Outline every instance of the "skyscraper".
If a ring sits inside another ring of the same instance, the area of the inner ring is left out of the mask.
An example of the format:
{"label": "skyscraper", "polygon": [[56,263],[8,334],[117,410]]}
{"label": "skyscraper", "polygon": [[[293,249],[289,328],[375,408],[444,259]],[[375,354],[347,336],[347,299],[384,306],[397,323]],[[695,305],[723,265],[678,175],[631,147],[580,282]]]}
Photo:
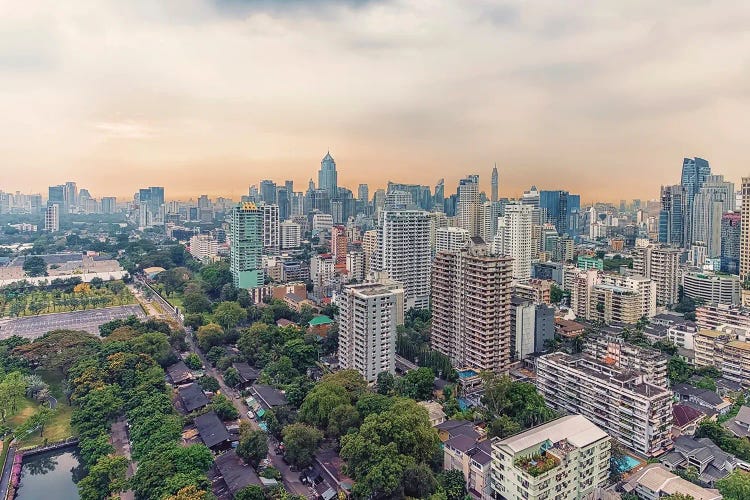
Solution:
{"label": "skyscraper", "polygon": [[321,167],[318,174],[318,188],[324,190],[328,195],[329,199],[337,198],[338,193],[336,164],[329,151],[327,153],[321,162]]}
{"label": "skyscraper", "polygon": [[337,299],[339,310],[339,361],[342,369],[355,369],[369,382],[376,382],[378,374],[382,372],[395,373],[395,354],[398,294],[403,294],[403,290],[391,288],[378,283],[367,283],[356,285],[345,286],[342,293]]}
{"label": "skyscraper", "polygon": [[661,191],[661,208],[659,213],[658,230],[658,241],[661,243],[674,246],[683,246],[685,233],[683,225],[686,220],[684,216],[685,202],[685,188],[681,185],[675,185],[673,186],[662,186]]}
{"label": "skyscraper", "polygon": [[359,184],[358,189],[358,195],[357,197],[358,201],[361,201],[365,203],[369,203],[369,188],[367,184]]}
{"label": "skyscraper", "polygon": [[522,282],[528,281],[531,276],[531,268],[533,251],[532,234],[532,215],[533,209],[532,205],[508,204],[505,208],[504,214],[500,219],[500,224],[494,244],[494,249],[496,253],[509,256],[513,259],[512,268],[512,275],[515,280]]}
{"label": "skyscraper", "polygon": [[275,182],[271,180],[262,180],[260,183],[260,196],[262,201],[266,204],[277,204],[277,188]]}
{"label": "skyscraper", "polygon": [[436,184],[433,198],[434,205],[438,211],[445,211],[444,204],[444,179],[440,179]]}
{"label": "skyscraper", "polygon": [[58,185],[54,186],[49,186],[48,191],[48,203],[56,203],[63,207],[65,206],[65,185]]}
{"label": "skyscraper", "polygon": [[556,190],[554,191],[541,191],[539,194],[539,207],[544,218],[544,222],[553,224],[557,230],[559,234],[568,234],[573,237],[576,227],[574,220],[580,210],[580,196],[572,194],[566,191]]}
{"label": "skyscraper", "polygon": [[251,202],[244,202],[232,207],[230,229],[231,233],[230,250],[230,270],[232,274],[234,285],[238,288],[250,289],[262,286],[264,282],[264,274],[262,266],[262,257],[264,229],[264,210]]}
{"label": "skyscraper", "polygon": [[730,212],[723,214],[721,221],[721,271],[726,273],[735,274],[739,274],[740,249],[741,229],[741,214],[738,212]]}
{"label": "skyscraper", "polygon": [[707,249],[708,257],[714,258],[721,255],[721,218],[724,213],[734,210],[735,195],[733,182],[724,181],[723,175],[709,175],[705,180],[699,191],[695,196],[693,202],[691,241],[688,243],[705,242]]}
{"label": "skyscraper", "polygon": [[263,213],[263,248],[266,253],[273,254],[278,254],[280,247],[280,228],[279,209],[278,205],[271,204],[261,206]]}
{"label": "skyscraper", "polygon": [[693,204],[695,196],[700,190],[704,182],[711,173],[709,162],[701,158],[684,158],[682,167],[681,184],[684,189],[684,222],[683,226],[684,234],[682,241],[686,247],[693,241],[692,232]]}
{"label": "skyscraper", "polygon": [[407,310],[412,308],[425,309],[429,307],[430,268],[431,262],[430,237],[430,218],[427,212],[415,210],[395,210],[383,212],[383,221],[378,234],[378,243],[379,247],[376,270],[387,271],[391,278],[403,284],[405,293],[405,306]]}
{"label": "skyscraper", "polygon": [[741,183],[741,221],[740,260],[740,265],[739,272],[741,280],[747,280],[750,275],[750,177],[743,177]]}
{"label": "skyscraper", "polygon": [[65,200],[66,206],[69,210],[70,207],[77,206],[78,202],[78,191],[76,182],[68,181],[65,185]]}
{"label": "skyscraper", "polygon": [[498,172],[496,165],[495,165],[492,171],[491,178],[491,202],[498,202],[499,183]]}
{"label": "skyscraper", "polygon": [[479,175],[470,175],[459,181],[457,193],[458,203],[457,208],[458,226],[467,230],[471,236],[479,236],[480,232],[479,215],[480,208],[479,185]]}
{"label": "skyscraper", "polygon": [[466,249],[453,252],[441,252],[436,255],[432,268],[432,324],[431,343],[433,348],[449,357],[454,366],[501,372],[507,370],[510,360],[510,307],[512,270],[511,259],[492,255],[488,245],[479,238],[473,238]]}
{"label": "skyscraper", "polygon": [[101,209],[102,213],[106,214],[110,214],[115,213],[116,209],[116,197],[101,197]]}

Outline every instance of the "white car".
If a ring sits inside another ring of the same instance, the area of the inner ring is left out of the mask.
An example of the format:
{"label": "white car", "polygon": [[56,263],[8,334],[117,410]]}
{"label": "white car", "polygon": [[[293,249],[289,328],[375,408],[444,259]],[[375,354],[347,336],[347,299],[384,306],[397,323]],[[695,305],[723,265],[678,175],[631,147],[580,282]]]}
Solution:
{"label": "white car", "polygon": [[255,416],[252,410],[248,410],[247,413],[248,418],[253,419],[254,419]]}

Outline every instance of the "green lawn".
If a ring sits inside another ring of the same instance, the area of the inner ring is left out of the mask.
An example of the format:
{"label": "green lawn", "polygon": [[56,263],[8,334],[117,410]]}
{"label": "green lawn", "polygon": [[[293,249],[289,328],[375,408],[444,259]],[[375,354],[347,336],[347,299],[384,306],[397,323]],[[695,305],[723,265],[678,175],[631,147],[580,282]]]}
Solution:
{"label": "green lawn", "polygon": [[[43,430],[43,436],[39,436],[39,430],[19,440],[19,447],[23,449],[43,445],[45,441],[50,442],[62,441],[75,435],[70,423],[72,413],[72,409],[68,404],[62,388],[62,375],[57,372],[41,371],[36,372],[50,385],[50,392],[58,401],[56,414]],[[15,428],[36,412],[40,406],[39,402],[24,398],[19,411],[8,419],[8,424],[11,428]]]}

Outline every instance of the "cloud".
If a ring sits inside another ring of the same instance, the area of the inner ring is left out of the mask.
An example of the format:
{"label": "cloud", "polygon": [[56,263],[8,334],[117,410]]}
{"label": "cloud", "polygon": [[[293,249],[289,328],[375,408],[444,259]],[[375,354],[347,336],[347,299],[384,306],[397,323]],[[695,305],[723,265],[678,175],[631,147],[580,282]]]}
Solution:
{"label": "cloud", "polygon": [[[659,184],[677,181],[682,156],[707,156],[716,170],[736,179],[746,173],[743,134],[750,124],[747,112],[750,4],[736,0],[716,4],[701,1],[561,2],[401,0],[363,1],[170,0],[162,2],[101,0],[95,3],[73,0],[62,4],[43,1],[0,6],[0,100],[5,126],[0,137],[0,154],[14,174],[0,176],[0,188],[43,190],[45,185],[73,178],[99,192],[132,191],[141,184],[176,183],[175,172],[183,174],[173,194],[226,193],[268,177],[294,178],[299,185],[314,174],[327,147],[333,148],[344,185],[383,184],[387,179],[430,184],[445,176],[448,192],[458,177],[478,171],[487,184],[493,162],[500,164],[503,195],[514,196],[530,184],[579,190],[585,198],[656,197]],[[99,174],[115,167],[117,175]]]}

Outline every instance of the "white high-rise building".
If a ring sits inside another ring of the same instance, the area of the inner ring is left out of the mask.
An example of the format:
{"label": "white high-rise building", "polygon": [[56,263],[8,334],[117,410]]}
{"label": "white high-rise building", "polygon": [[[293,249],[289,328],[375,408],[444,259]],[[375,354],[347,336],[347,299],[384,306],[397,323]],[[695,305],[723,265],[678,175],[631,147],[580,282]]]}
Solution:
{"label": "white high-rise building", "polygon": [[415,210],[396,210],[383,212],[383,221],[378,234],[378,256],[376,270],[387,271],[390,277],[404,285],[405,295],[405,306],[407,310],[412,308],[425,309],[429,307],[431,254],[430,245],[430,218],[427,212]]}
{"label": "white high-rise building", "polygon": [[435,248],[435,252],[438,253],[444,251],[455,251],[463,249],[468,244],[469,238],[469,233],[466,229],[455,227],[445,227],[436,229]]}
{"label": "white high-rise building", "polygon": [[500,214],[501,205],[497,202],[492,202],[488,201],[480,205],[479,214],[480,223],[479,232],[479,236],[487,243],[491,244],[498,230],[498,218]]}
{"label": "white high-rise building", "polygon": [[449,227],[448,218],[445,213],[441,212],[429,212],[430,222],[430,243],[433,255],[436,251],[437,230],[440,228],[444,228]]}
{"label": "white high-rise building", "polygon": [[741,222],[740,226],[741,230],[740,243],[740,258],[739,269],[740,279],[744,281],[750,277],[750,177],[743,177],[741,183],[741,189],[740,193],[741,201]]}
{"label": "white high-rise building", "polygon": [[262,205],[264,218],[263,219],[263,243],[264,251],[268,253],[278,253],[280,246],[280,234],[279,211],[278,205],[274,204]]}
{"label": "white high-rise building", "polygon": [[299,248],[301,241],[301,226],[298,224],[290,220],[286,220],[280,224],[280,244],[282,250]]}
{"label": "white high-rise building", "polygon": [[670,305],[678,302],[679,277],[678,272],[682,250],[673,247],[651,245],[643,247],[638,247],[633,250],[633,273],[646,277],[654,281],[657,287],[657,305]]}
{"label": "white high-rise building", "polygon": [[533,250],[532,233],[532,215],[533,209],[532,205],[510,204],[505,207],[504,215],[500,218],[498,230],[493,246],[496,253],[507,255],[513,258],[513,278],[518,281],[524,282],[531,278],[531,270]]}
{"label": "white high-rise building", "polygon": [[60,205],[56,203],[52,203],[47,206],[45,213],[45,226],[44,224],[45,231],[52,232],[56,232],[60,230]]}
{"label": "white high-rise building", "polygon": [[362,240],[362,250],[364,257],[364,270],[365,276],[369,275],[371,271],[375,270],[378,266],[374,263],[378,261],[378,234],[377,230],[368,230],[363,233]]}
{"label": "white high-rise building", "polygon": [[195,258],[199,260],[209,260],[218,256],[218,245],[217,240],[210,235],[206,234],[199,234],[191,237],[190,242],[190,254]]}
{"label": "white high-rise building", "polygon": [[313,215],[312,222],[312,231],[317,232],[327,230],[329,231],[333,226],[333,217],[329,214],[317,213]]}
{"label": "white high-rise building", "polygon": [[480,207],[479,184],[479,175],[470,175],[459,181],[458,192],[458,203],[457,208],[458,226],[467,230],[472,237],[480,235]]}
{"label": "white high-rise building", "polygon": [[336,300],[339,310],[339,361],[342,369],[355,369],[369,382],[374,382],[380,372],[395,373],[395,359],[397,300],[398,292],[378,283],[366,283],[357,285],[346,286]]}

